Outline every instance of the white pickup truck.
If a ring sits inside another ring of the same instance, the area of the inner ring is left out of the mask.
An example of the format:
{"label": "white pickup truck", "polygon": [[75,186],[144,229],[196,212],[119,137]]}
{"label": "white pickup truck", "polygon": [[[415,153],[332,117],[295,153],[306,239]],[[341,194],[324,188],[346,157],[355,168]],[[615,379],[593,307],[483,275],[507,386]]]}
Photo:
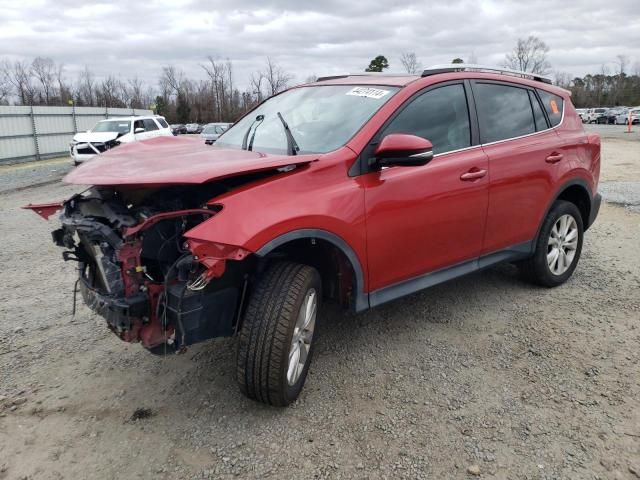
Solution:
{"label": "white pickup truck", "polygon": [[105,151],[110,149],[122,143],[127,143],[162,136],[173,136],[172,131],[163,116],[132,116],[113,118],[99,121],[92,129],[86,132],[76,134],[70,144],[70,155],[75,165],[82,163]]}

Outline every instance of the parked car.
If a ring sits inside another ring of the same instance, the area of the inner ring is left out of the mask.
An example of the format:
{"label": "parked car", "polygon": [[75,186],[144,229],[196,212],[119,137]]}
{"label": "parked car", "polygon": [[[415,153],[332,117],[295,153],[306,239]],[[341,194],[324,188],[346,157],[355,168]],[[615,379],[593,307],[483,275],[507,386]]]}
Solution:
{"label": "parked car", "polygon": [[583,123],[586,122],[587,117],[589,110],[590,109],[582,108],[578,108],[580,109],[576,109],[576,112],[579,116]]}
{"label": "parked car", "polygon": [[171,127],[172,133],[175,135],[182,134],[186,134],[187,132],[186,126],[183,124],[172,124]]}
{"label": "parked car", "polygon": [[194,134],[201,133],[202,128],[199,124],[195,123],[189,123],[191,124],[186,124],[186,133],[190,134]]}
{"label": "parked car", "polygon": [[205,126],[202,131],[201,136],[204,140],[206,144],[210,145],[214,143],[224,131],[225,131],[233,124],[227,123],[210,123]]}
{"label": "parked car", "polygon": [[612,108],[607,111],[605,115],[606,117],[606,122],[604,123],[611,124],[615,124],[617,116],[620,115],[627,110],[626,108],[618,107],[614,108]]}
{"label": "parked car", "polygon": [[67,174],[65,183],[94,186],[62,202],[28,206],[45,218],[61,208],[61,227],[53,232],[54,242],[65,249],[64,258],[78,261],[78,287],[88,307],[104,317],[109,328],[124,341],[137,341],[154,353],[176,352],[212,337],[237,335],[236,379],[241,391],[250,398],[273,405],[286,405],[296,400],[304,384],[314,350],[323,301],[333,301],[358,312],[501,262],[515,262],[526,278],[547,288],[562,285],[577,268],[586,230],[593,224],[599,209],[600,135],[585,132],[567,91],[551,85],[549,79],[523,72],[502,72],[491,67],[448,65],[426,69],[421,75],[364,75],[327,77],[289,89],[261,103],[230,128],[212,147],[179,136],[123,146]]}
{"label": "parked car", "polygon": [[591,108],[587,118],[588,122],[586,123],[601,123],[600,119],[606,115],[607,109],[605,108],[593,108],[592,110]]}
{"label": "parked car", "polygon": [[164,117],[158,116],[130,116],[100,120],[90,131],[75,134],[69,148],[71,158],[76,166],[96,156],[121,144],[147,139],[159,136],[173,135]]}
{"label": "parked car", "polygon": [[617,116],[615,123],[618,125],[629,125],[629,113],[631,113],[631,120],[632,124],[640,124],[640,107],[635,107],[624,112]]}

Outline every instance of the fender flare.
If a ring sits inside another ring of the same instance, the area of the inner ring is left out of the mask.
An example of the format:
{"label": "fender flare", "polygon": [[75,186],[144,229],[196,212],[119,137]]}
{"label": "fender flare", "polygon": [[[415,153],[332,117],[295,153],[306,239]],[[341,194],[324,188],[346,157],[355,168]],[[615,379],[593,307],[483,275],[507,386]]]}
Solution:
{"label": "fender flare", "polygon": [[364,275],[362,267],[358,258],[351,246],[343,239],[337,235],[328,231],[319,229],[301,229],[288,232],[277,237],[269,241],[255,252],[256,255],[262,258],[280,246],[291,241],[308,238],[316,238],[324,240],[330,243],[339,249],[346,257],[349,261],[355,274],[356,289],[353,308],[357,312],[363,311],[369,308],[369,302],[368,295],[364,291]]}
{"label": "fender flare", "polygon": [[[593,212],[593,205],[594,197],[588,184],[586,181],[580,178],[575,178],[562,184],[557,190],[552,199],[547,206],[543,215],[532,243],[532,251],[536,247],[539,235],[546,218],[553,205],[564,192],[568,188],[576,185],[582,187],[586,192],[589,199],[589,211]],[[587,219],[584,225],[584,229],[586,232],[590,225],[588,225],[590,219]]]}

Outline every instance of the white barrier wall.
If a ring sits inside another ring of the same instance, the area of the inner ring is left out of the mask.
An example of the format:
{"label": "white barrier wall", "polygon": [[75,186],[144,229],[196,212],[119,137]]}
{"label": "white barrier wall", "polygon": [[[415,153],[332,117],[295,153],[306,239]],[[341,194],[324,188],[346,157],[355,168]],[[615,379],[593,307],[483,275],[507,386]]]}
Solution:
{"label": "white barrier wall", "polygon": [[69,151],[69,143],[75,133],[85,131],[93,127],[98,120],[115,117],[137,115],[151,115],[153,111],[124,108],[82,107],[22,106],[0,106],[0,164],[6,164],[23,162],[68,155]]}

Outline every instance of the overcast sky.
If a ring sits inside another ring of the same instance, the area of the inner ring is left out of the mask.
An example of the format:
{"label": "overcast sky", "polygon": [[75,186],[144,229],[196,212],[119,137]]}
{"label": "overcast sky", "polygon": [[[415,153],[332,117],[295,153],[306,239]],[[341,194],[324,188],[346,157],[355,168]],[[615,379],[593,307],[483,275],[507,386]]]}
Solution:
{"label": "overcast sky", "polygon": [[155,85],[162,65],[173,64],[192,76],[204,76],[199,66],[209,56],[232,59],[237,84],[244,86],[251,71],[261,68],[267,54],[301,81],[311,75],[362,71],[374,56],[383,53],[389,60],[392,71],[401,71],[400,53],[414,51],[423,66],[449,62],[457,56],[467,60],[472,53],[483,64],[499,65],[520,36],[537,35],[551,47],[549,59],[554,69],[577,75],[600,71],[603,64],[611,71],[616,69],[616,55],[628,56],[630,72],[640,67],[640,0],[531,0],[527,1],[469,0],[448,0],[441,2],[410,0],[279,0],[192,1],[114,0],[104,3],[83,2],[68,0],[0,0],[0,58],[22,58],[30,60],[37,56],[47,56],[65,64],[67,72],[73,73],[87,65],[99,76],[111,73],[124,78],[136,75]]}

